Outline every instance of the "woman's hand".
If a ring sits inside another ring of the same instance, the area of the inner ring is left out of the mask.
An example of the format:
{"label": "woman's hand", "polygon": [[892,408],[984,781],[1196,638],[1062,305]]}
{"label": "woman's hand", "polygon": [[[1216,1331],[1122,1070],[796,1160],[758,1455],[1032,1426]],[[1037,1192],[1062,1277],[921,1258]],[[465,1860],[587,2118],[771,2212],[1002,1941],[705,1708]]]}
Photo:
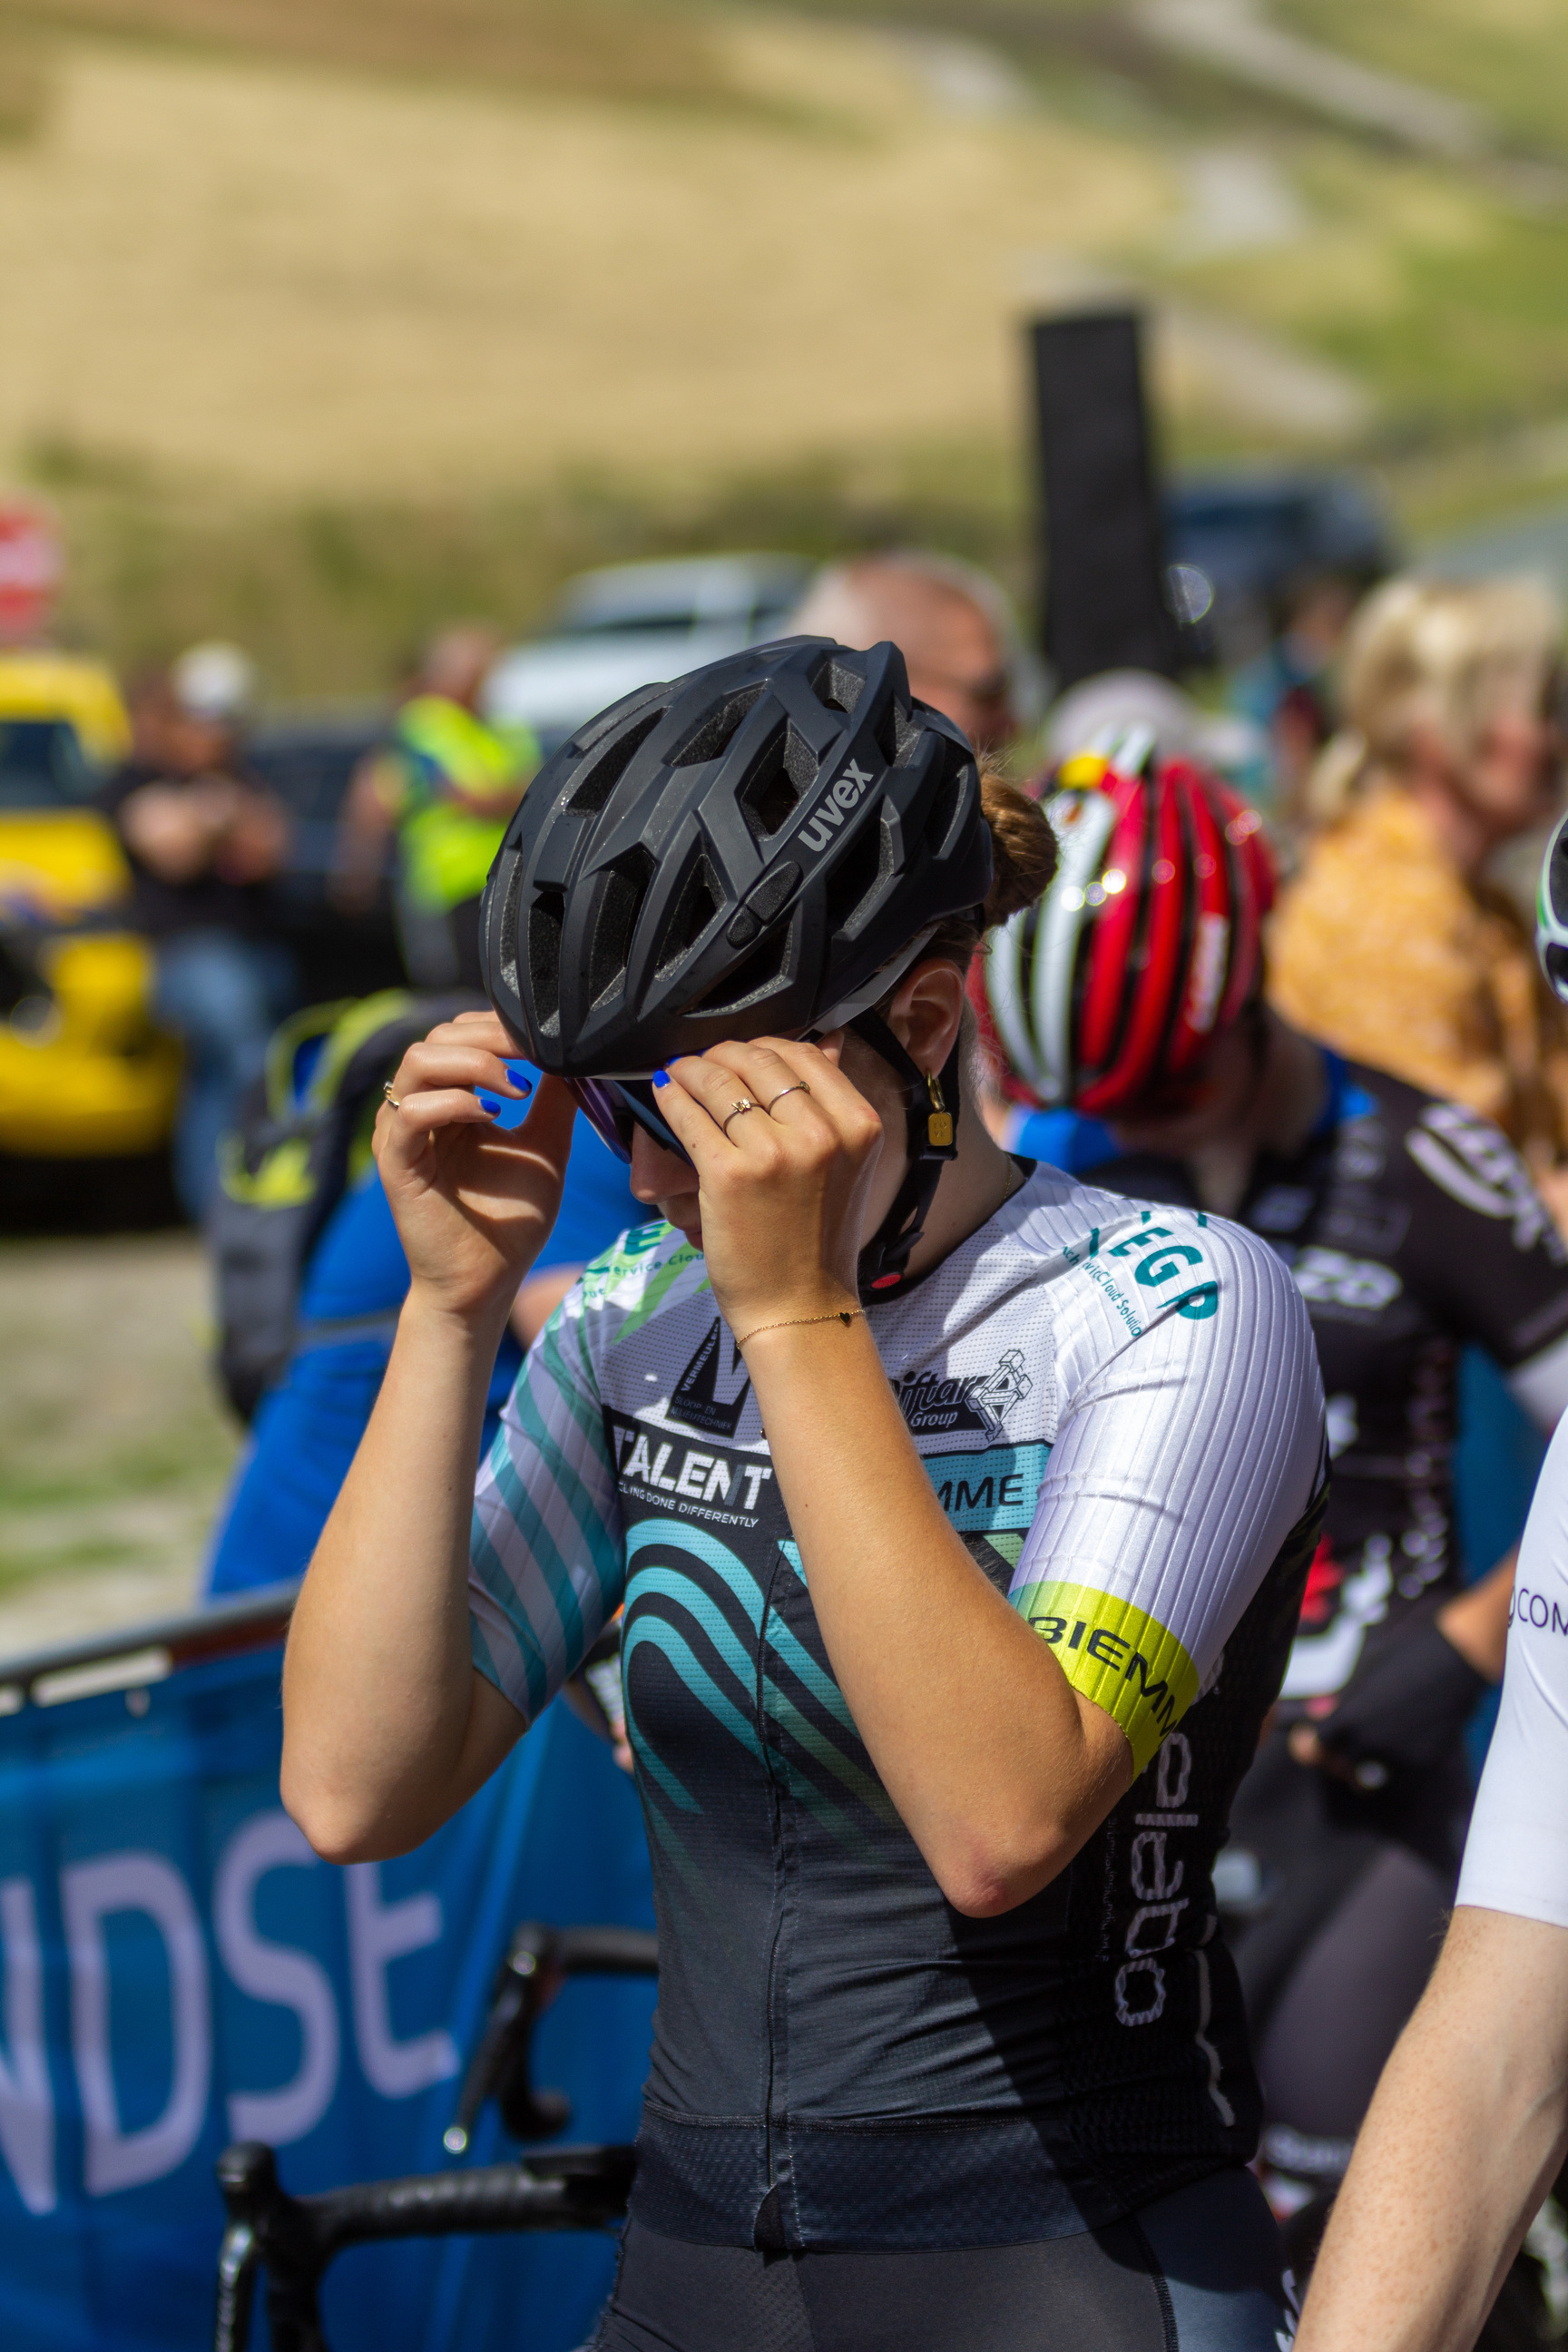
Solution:
{"label": "woman's hand", "polygon": [[[703,1255],[716,1299],[732,1332],[742,1337],[762,1323],[841,1311],[858,1304],[857,1267],[868,1199],[884,1139],[879,1114],[820,1047],[795,1041],[759,1040],[715,1046],[703,1055],[680,1057],[659,1080],[658,1108],[698,1170]],[[742,1100],[756,1108],[730,1116]]]}
{"label": "woman's hand", "polygon": [[559,1208],[576,1107],[563,1083],[545,1077],[524,1125],[510,1131],[498,1129],[473,1088],[516,1100],[525,1092],[508,1076],[507,1061],[519,1052],[500,1021],[491,1013],[470,1013],[438,1026],[405,1054],[390,1087],[401,1108],[385,1103],[376,1121],[373,1149],[410,1266],[413,1288],[445,1311],[469,1321],[503,1319],[521,1282],[549,1235]]}

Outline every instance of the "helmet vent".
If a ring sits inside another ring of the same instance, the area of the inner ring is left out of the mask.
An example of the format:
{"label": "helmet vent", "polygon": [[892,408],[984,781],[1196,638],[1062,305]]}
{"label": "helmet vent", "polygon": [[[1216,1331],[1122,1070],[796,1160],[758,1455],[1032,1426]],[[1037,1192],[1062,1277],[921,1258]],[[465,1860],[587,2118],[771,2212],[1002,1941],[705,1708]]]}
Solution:
{"label": "helmet vent", "polygon": [[589,962],[587,994],[594,1005],[620,984],[626,970],[637,919],[655,872],[655,863],[649,852],[639,845],[626,851],[605,871],[595,926]]}
{"label": "helmet vent", "polygon": [[764,689],[761,681],[737,692],[709,715],[670,761],[671,766],[683,769],[716,759],[727,749],[742,722]]}
{"label": "helmet vent", "polygon": [[865,682],[863,673],[830,657],[812,680],[817,698],[826,708],[851,717],[864,689]]}
{"label": "helmet vent", "polygon": [[692,950],[721,910],[714,878],[706,858],[700,855],[688,873],[663,930],[658,972],[661,976],[676,969]]}
{"label": "helmet vent", "polygon": [[963,801],[963,782],[973,755],[958,744],[948,744],[944,775],[933,799],[924,830],[925,839],[931,853],[940,856],[945,849]]}
{"label": "helmet vent", "polygon": [[596,814],[601,811],[638,749],[666,715],[665,708],[658,706],[642,715],[609,742],[602,757],[592,764],[581,778],[567,804],[574,813]]}
{"label": "helmet vent", "polygon": [[558,888],[538,889],[529,914],[527,945],[530,982],[536,1017],[542,1032],[558,1032],[560,1010],[560,978],[564,912],[564,893]]}
{"label": "helmet vent", "polygon": [[818,780],[817,756],[792,722],[767,743],[750,778],[737,798],[752,839],[763,844],[777,834]]}
{"label": "helmet vent", "polygon": [[514,858],[508,877],[498,935],[499,956],[501,982],[514,994],[518,992],[517,945],[519,938],[519,919],[524,868],[522,858]]}
{"label": "helmet vent", "polygon": [[894,864],[892,842],[886,827],[879,824],[865,826],[827,878],[826,908],[830,935],[854,937],[870,914],[884,879],[891,877]]}
{"label": "helmet vent", "polygon": [[744,961],[717,982],[706,995],[682,1009],[687,1015],[736,1014],[763,1001],[787,984],[792,967],[794,940],[798,916],[777,933],[766,937]]}

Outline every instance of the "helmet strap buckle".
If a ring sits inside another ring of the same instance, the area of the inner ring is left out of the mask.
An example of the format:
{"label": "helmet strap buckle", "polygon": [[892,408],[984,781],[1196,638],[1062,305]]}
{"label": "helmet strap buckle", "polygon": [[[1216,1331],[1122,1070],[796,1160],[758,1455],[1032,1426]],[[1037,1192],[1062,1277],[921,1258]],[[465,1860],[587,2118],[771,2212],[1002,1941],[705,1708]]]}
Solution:
{"label": "helmet strap buckle", "polygon": [[859,1253],[858,1286],[862,1301],[870,1302],[901,1286],[910,1255],[921,1241],[944,1165],[957,1158],[956,1134],[963,1034],[956,1038],[941,1075],[923,1071],[877,1013],[866,1011],[847,1024],[902,1080],[906,1108],[909,1167],[882,1226]]}

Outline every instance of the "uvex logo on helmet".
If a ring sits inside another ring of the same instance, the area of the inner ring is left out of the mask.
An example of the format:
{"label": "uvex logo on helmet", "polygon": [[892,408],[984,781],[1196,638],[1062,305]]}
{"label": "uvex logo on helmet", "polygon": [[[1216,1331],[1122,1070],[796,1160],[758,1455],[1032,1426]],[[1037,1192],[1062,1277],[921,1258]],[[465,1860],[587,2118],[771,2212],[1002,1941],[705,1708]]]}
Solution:
{"label": "uvex logo on helmet", "polygon": [[813,852],[825,849],[874,780],[871,772],[864,770],[852,759],[814,810],[811,820],[796,836],[796,845]]}

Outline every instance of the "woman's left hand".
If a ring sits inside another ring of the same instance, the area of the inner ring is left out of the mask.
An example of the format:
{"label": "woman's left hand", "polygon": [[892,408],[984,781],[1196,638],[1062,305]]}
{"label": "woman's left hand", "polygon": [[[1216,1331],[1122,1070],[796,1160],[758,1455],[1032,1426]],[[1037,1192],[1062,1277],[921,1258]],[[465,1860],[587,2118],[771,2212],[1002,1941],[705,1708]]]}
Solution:
{"label": "woman's left hand", "polygon": [[762,1324],[843,1311],[858,1304],[857,1268],[868,1199],[885,1135],[879,1113],[820,1046],[787,1040],[762,1039],[676,1059],[659,1085],[658,1109],[693,1162],[699,1178],[703,1255],[715,1297],[731,1332],[742,1337]]}

